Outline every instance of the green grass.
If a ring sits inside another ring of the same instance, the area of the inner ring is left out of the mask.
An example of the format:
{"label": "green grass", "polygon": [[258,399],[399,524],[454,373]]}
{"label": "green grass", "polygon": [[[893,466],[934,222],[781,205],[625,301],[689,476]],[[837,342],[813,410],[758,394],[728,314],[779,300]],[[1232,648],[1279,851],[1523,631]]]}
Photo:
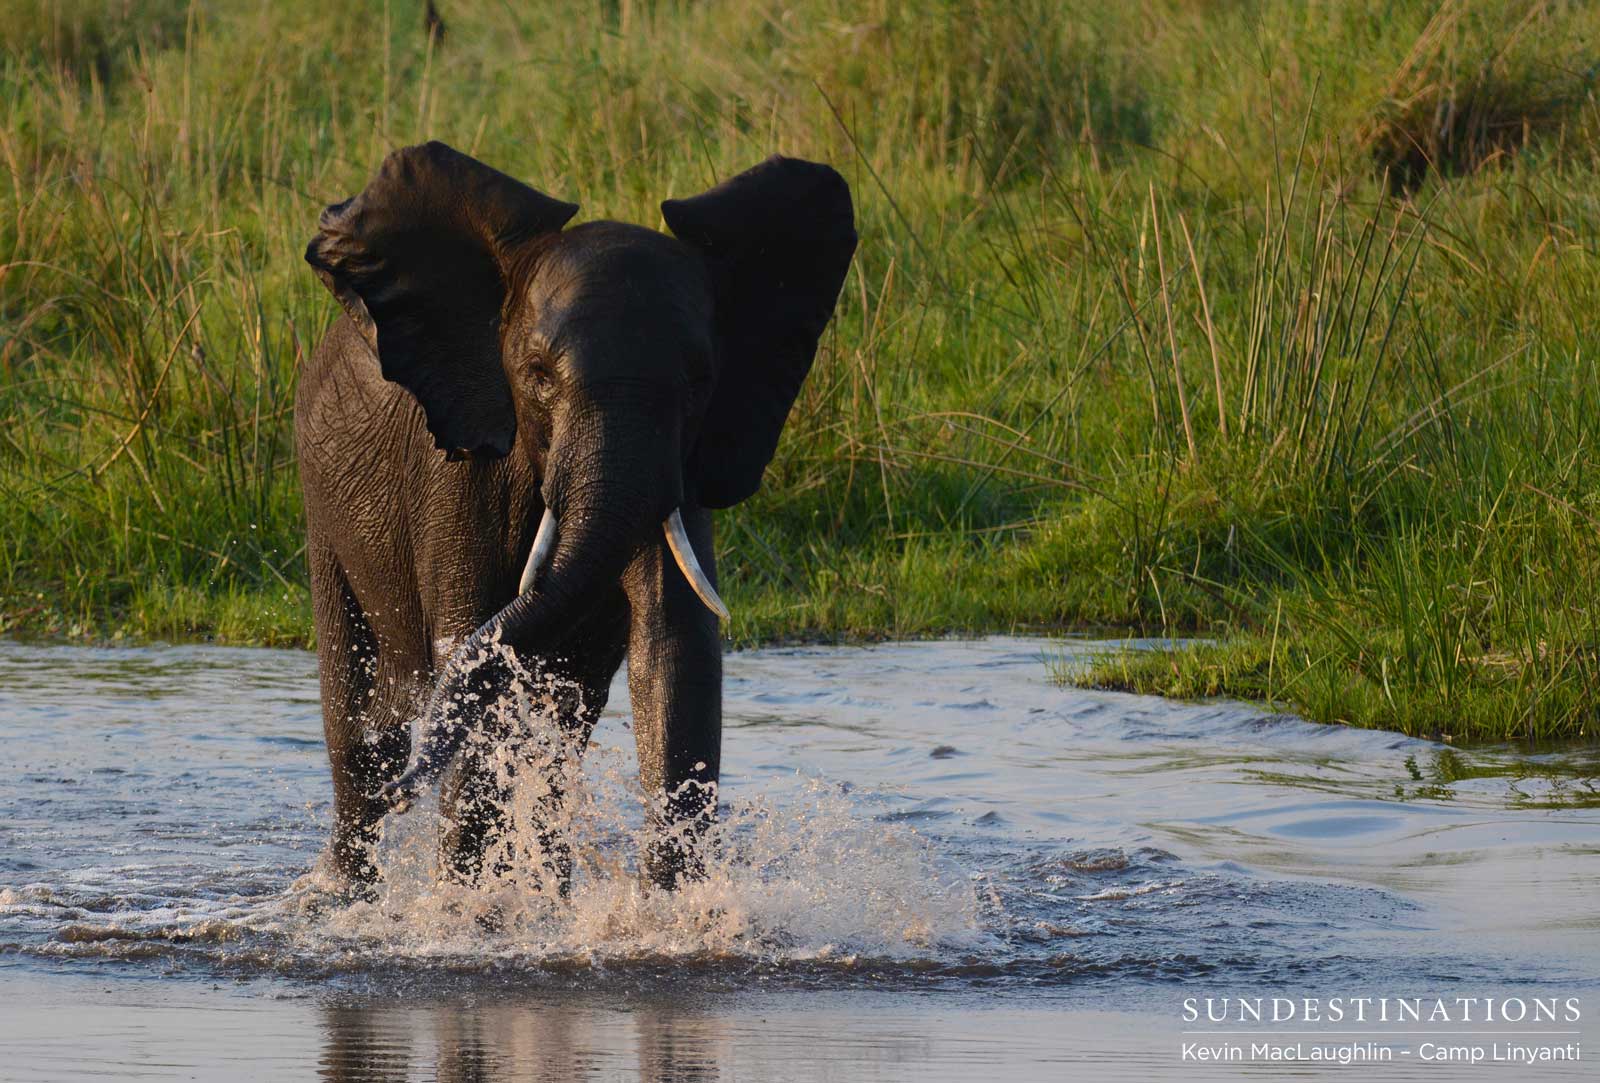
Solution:
{"label": "green grass", "polygon": [[450,33],[430,45],[419,2],[357,5],[16,0],[0,40],[0,633],[306,644],[310,635],[290,414],[297,369],[337,309],[299,258],[321,206],[355,192],[393,146],[439,137],[600,216],[659,224],[659,200],[697,191],[777,150],[834,162],[853,183],[863,244],[762,494],[720,519],[718,543],[735,642],[1097,627],[1204,638],[1200,648],[1107,658],[1079,679],[1150,692],[1261,697],[1316,718],[1468,739],[1594,737],[1600,694],[1600,368],[1593,351],[1600,305],[1600,12],[1589,5],[1330,0],[1302,5],[915,0],[441,5]]}

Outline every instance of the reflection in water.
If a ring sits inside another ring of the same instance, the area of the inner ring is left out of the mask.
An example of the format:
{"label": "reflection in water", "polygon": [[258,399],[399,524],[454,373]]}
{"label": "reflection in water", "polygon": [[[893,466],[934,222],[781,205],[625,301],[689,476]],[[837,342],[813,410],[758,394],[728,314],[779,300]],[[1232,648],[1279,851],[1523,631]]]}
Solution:
{"label": "reflection in water", "polygon": [[627,1011],[590,1005],[577,995],[573,1004],[515,1001],[480,1002],[328,1004],[321,1011],[323,1041],[319,1077],[329,1083],[399,1083],[422,1078],[448,1083],[488,1083],[516,1079],[575,1079],[609,1068],[632,1068],[639,1079],[667,1083],[712,1083],[725,1077],[721,1067],[730,1053],[725,1024],[719,1017],[648,1000]]}
{"label": "reflection in water", "polygon": [[698,1083],[720,1079],[719,1063],[722,1053],[722,1030],[715,1017],[703,1016],[691,1020],[663,1010],[659,1005],[650,1005],[637,1012],[634,1017],[638,1032],[638,1065],[640,1078],[660,1080],[664,1083]]}
{"label": "reflection in water", "polygon": [[1467,752],[1442,746],[1405,758],[1404,765],[1412,781],[1422,785],[1407,787],[1397,782],[1394,795],[1401,800],[1449,801],[1477,790],[1504,792],[1508,803],[1525,809],[1600,808],[1600,748],[1533,749],[1528,751],[1505,747]]}
{"label": "reflection in water", "polygon": [[321,1077],[334,1083],[404,1083],[410,1076],[411,1058],[411,1034],[401,1018],[367,1007],[331,1005],[323,1010],[325,1047],[321,1062]]}

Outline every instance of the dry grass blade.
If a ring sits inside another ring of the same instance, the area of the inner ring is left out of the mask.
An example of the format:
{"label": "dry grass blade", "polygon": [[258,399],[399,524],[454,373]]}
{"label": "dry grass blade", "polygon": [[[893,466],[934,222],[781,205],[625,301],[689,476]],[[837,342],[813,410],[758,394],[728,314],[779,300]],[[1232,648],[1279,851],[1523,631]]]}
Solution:
{"label": "dry grass blade", "polygon": [[1155,238],[1161,299],[1164,311],[1175,384],[1190,461],[1198,465],[1199,457],[1188,407],[1186,392],[1177,345],[1162,242],[1163,227],[1152,181],[1149,190],[1152,227]]}
{"label": "dry grass blade", "polygon": [[1213,369],[1219,432],[1225,440],[1228,436],[1228,428],[1226,404],[1218,346],[1204,277],[1199,267],[1188,225],[1181,212],[1178,219],[1185,242],[1190,264],[1194,272]]}

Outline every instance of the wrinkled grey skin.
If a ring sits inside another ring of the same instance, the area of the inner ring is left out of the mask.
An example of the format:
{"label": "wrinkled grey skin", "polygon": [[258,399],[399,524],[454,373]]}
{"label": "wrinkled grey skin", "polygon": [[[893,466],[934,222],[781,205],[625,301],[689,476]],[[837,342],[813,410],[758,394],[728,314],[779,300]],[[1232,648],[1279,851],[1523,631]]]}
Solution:
{"label": "wrinkled grey skin", "polygon": [[[511,677],[505,664],[470,665],[485,641],[499,641],[530,671],[554,674],[578,690],[562,704],[560,722],[581,749],[626,654],[641,776],[647,791],[661,796],[665,831],[642,861],[649,877],[666,887],[695,872],[692,840],[714,817],[721,734],[721,668],[718,620],[696,596],[665,545],[662,520],[679,508],[702,566],[714,582],[711,510],[743,501],[756,490],[833,308],[856,244],[848,186],[827,166],[777,157],[694,198],[662,204],[672,236],[604,220],[562,229],[578,208],[549,198],[437,142],[393,153],[360,196],[328,208],[305,257],[345,308],[303,371],[296,404],[296,438],[304,489],[326,737],[336,796],[331,858],[354,885],[376,878],[370,850],[383,814],[457,759],[445,794],[447,867],[463,879],[476,878],[501,820],[502,793],[475,743],[462,750],[462,736],[484,721],[470,705],[505,692]],[[547,505],[559,519],[559,540],[535,587],[519,597],[518,581]],[[423,747],[411,756],[410,723],[422,711]]]}

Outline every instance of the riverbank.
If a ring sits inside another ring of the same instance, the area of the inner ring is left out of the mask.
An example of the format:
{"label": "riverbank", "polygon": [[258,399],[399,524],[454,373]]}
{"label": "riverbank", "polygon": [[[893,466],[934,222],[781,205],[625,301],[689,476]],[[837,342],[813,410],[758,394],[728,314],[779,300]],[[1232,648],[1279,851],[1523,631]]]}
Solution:
{"label": "riverbank", "polygon": [[1600,305],[1600,114],[1594,101],[1600,11],[1562,4],[1493,12],[1417,1],[1261,11],[1152,0],[1110,11],[1093,4],[945,5],[926,0],[657,8],[449,11],[442,41],[424,31],[423,4],[394,2],[378,16],[311,4],[170,3],[139,8],[26,4],[1,32],[0,375],[0,633],[304,645],[311,636],[290,425],[296,371],[336,310],[300,257],[320,207],[354,192],[393,146],[439,137],[600,216],[659,225],[658,200],[699,190],[775,150],[834,162],[853,184],[862,243],[834,321],[760,495],[720,518],[718,549],[736,644],[1094,627],[1207,640],[1200,649],[1106,659],[1083,680],[1144,691],[1270,699],[1309,718],[1469,740],[1592,738],[1600,705],[1600,367],[1591,351]]}

